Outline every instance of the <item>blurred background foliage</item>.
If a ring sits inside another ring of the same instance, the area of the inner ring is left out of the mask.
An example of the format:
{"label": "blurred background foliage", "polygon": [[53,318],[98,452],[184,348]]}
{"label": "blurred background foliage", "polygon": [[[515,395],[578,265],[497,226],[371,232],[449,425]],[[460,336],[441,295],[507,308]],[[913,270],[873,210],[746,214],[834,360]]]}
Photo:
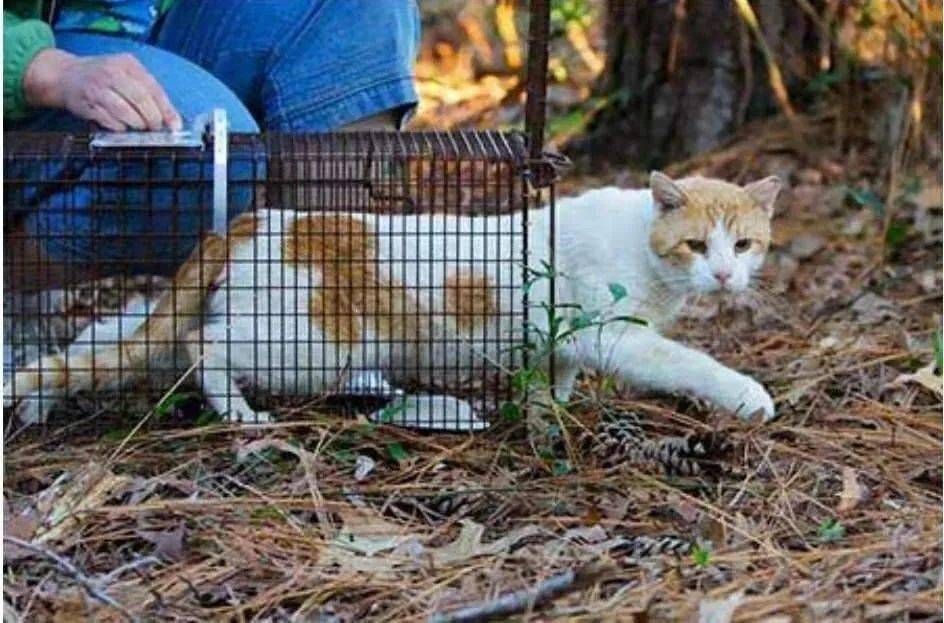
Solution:
{"label": "blurred background foliage", "polygon": [[[785,122],[802,138],[810,125],[837,150],[872,149],[879,154],[886,177],[915,161],[941,162],[941,3],[927,0],[552,0],[552,30],[548,116],[549,141],[582,164],[603,162],[643,168],[682,161],[718,147],[774,118]],[[417,72],[422,101],[414,128],[513,127],[522,126],[528,13],[526,1],[466,2],[455,0],[423,0],[423,44]]]}

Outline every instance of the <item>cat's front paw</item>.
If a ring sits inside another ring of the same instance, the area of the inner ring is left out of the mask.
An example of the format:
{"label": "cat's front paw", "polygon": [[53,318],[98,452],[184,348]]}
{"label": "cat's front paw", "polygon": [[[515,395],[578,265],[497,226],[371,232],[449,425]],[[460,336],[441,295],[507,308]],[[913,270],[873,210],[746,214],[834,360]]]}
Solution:
{"label": "cat's front paw", "polygon": [[14,390],[12,381],[9,380],[4,382],[2,390],[3,404],[3,409],[12,409],[16,404]]}
{"label": "cat's front paw", "polygon": [[51,396],[46,396],[39,392],[32,392],[14,401],[11,394],[4,394],[4,408],[9,409],[19,418],[20,422],[27,426],[45,424],[57,401]]}
{"label": "cat's front paw", "polygon": [[270,413],[266,411],[255,411],[248,408],[241,409],[234,409],[228,412],[225,419],[228,423],[243,424],[266,424],[274,421]]}
{"label": "cat's front paw", "polygon": [[760,413],[764,422],[774,419],[776,414],[773,399],[763,386],[752,378],[739,374],[737,380],[732,380],[724,393],[724,398],[721,405],[742,419],[747,420]]}

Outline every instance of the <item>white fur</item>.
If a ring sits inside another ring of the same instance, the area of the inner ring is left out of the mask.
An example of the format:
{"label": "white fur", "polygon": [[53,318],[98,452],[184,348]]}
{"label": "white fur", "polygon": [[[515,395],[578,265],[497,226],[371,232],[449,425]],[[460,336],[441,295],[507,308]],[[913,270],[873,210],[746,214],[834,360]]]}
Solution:
{"label": "white fur", "polygon": [[[619,322],[608,325],[601,331],[583,331],[577,340],[558,351],[558,365],[562,370],[556,383],[558,397],[569,395],[575,369],[583,366],[614,373],[630,384],[666,392],[691,394],[745,417],[760,411],[766,420],[774,416],[773,400],[758,382],[729,368],[702,353],[659,335],[656,329],[670,325],[690,295],[720,289],[714,274],[721,269],[733,273],[726,287],[741,291],[764,258],[755,252],[734,254],[732,236],[719,225],[710,235],[706,257],[700,257],[688,268],[680,269],[661,261],[650,249],[649,238],[657,210],[649,190],[627,190],[604,188],[559,201],[557,216],[558,303],[579,303],[586,309],[608,309],[609,317],[632,315],[650,320],[651,328]],[[628,296],[613,306],[609,286],[617,282],[626,288]]]}
{"label": "white fur", "polygon": [[[390,386],[464,387],[481,381],[481,371],[491,366],[506,369],[514,364],[504,347],[521,341],[522,296],[520,287],[524,254],[521,237],[506,235],[521,230],[521,214],[473,219],[441,215],[355,215],[377,234],[379,273],[384,281],[402,283],[426,313],[420,322],[431,329],[419,343],[390,342],[364,328],[364,340],[352,346],[331,341],[309,317],[309,300],[322,284],[317,268],[283,263],[281,235],[298,215],[292,211],[260,210],[259,235],[234,247],[232,259],[207,301],[208,319],[204,327],[188,336],[189,363],[200,361],[198,380],[212,406],[235,420],[259,421],[268,415],[254,413],[238,391],[237,379],[278,395],[308,395],[336,391],[371,378],[372,370],[383,375],[374,391],[390,396]],[[656,329],[672,323],[689,294],[718,289],[717,270],[731,270],[731,288],[742,289],[763,258],[733,253],[731,236],[719,226],[710,236],[707,257],[696,260],[689,271],[680,271],[663,263],[649,249],[649,232],[656,213],[650,191],[603,188],[559,201],[557,208],[557,302],[580,305],[586,311],[600,311],[604,320],[630,315],[651,320],[651,328],[614,320],[600,329],[584,329],[557,350],[557,396],[566,399],[581,366],[616,373],[629,384],[701,397],[743,417],[761,411],[766,419],[774,416],[773,401],[760,384],[705,355],[659,335]],[[442,285],[452,271],[471,268],[488,276],[497,287],[496,302],[502,314],[481,326],[463,332],[446,314]],[[407,397],[393,421],[406,425],[446,429],[470,420],[474,429],[484,426],[468,403],[443,393],[423,402]],[[529,266],[538,271],[550,258],[549,209],[531,211]],[[531,320],[546,330],[548,324],[539,304],[549,301],[549,281],[540,279],[531,290]],[[620,284],[628,295],[614,303],[610,284]],[[564,306],[559,313],[572,321],[579,312]]]}

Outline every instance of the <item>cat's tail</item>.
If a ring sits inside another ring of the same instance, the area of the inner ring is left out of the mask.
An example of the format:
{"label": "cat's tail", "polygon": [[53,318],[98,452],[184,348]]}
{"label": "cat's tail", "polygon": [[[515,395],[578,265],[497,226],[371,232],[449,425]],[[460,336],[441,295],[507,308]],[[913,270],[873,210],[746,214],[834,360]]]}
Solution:
{"label": "cat's tail", "polygon": [[14,400],[28,395],[41,396],[48,391],[50,396],[63,391],[70,393],[81,390],[115,388],[126,385],[148,374],[151,362],[174,352],[183,337],[200,323],[209,288],[226,266],[228,246],[225,239],[215,234],[208,234],[179,269],[169,289],[158,300],[154,309],[142,324],[126,339],[106,344],[92,344],[89,352],[80,354],[56,354],[43,357],[32,364],[18,370],[8,379],[3,388],[4,407],[13,406]]}

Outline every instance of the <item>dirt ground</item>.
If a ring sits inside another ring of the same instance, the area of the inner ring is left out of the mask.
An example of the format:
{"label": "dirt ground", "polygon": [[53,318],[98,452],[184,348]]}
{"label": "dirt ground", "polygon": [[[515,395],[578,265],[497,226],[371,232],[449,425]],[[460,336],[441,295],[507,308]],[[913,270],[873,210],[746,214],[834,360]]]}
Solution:
{"label": "dirt ground", "polygon": [[[902,175],[892,212],[880,212],[868,194],[876,154],[810,149],[801,132],[785,135],[773,122],[710,154],[670,169],[674,174],[700,172],[742,181],[774,172],[790,182],[778,206],[773,247],[757,289],[738,301],[707,301],[693,307],[674,332],[678,338],[763,381],[776,397],[781,418],[766,425],[744,423],[683,399],[624,392],[605,379],[586,379],[561,433],[562,452],[555,458],[537,457],[517,429],[504,427],[472,436],[427,435],[299,410],[248,434],[222,426],[200,427],[173,417],[135,432],[110,435],[80,424],[39,438],[25,436],[6,446],[4,456],[5,620],[169,620],[306,621],[415,620],[494,600],[512,590],[562,587],[555,599],[517,617],[529,620],[872,621],[941,620],[942,476],[940,346],[942,279],[940,175],[931,171]],[[567,177],[559,186],[563,194],[603,183],[638,185],[641,172],[615,171]],[[611,417],[629,425],[600,426]],[[34,542],[28,550],[8,538]]]}

